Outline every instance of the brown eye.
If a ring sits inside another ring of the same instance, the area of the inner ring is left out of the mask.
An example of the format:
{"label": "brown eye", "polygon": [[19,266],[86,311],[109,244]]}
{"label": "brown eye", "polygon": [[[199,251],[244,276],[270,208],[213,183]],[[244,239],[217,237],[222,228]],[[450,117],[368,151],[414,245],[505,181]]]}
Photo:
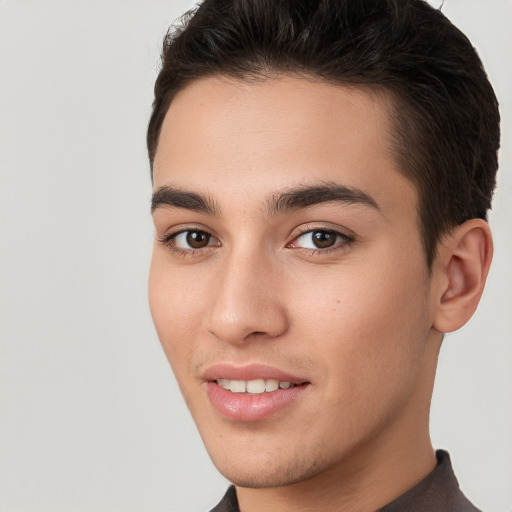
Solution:
{"label": "brown eye", "polygon": [[211,236],[207,233],[202,231],[186,231],[186,242],[191,248],[196,249],[200,249],[205,247],[209,245],[210,240]]}
{"label": "brown eye", "polygon": [[313,231],[312,234],[312,241],[315,246],[316,247],[321,249],[326,248],[333,246],[336,242],[338,236],[337,233],[332,232],[328,231]]}
{"label": "brown eye", "polygon": [[220,243],[217,239],[207,232],[200,230],[185,230],[169,235],[163,240],[165,244],[173,249],[176,249],[182,251],[191,251],[205,249],[210,246],[220,246]]}
{"label": "brown eye", "polygon": [[320,250],[340,247],[341,248],[346,245],[349,245],[354,239],[340,232],[326,229],[315,229],[313,230],[307,231],[300,235],[291,243],[291,247],[299,249]]}

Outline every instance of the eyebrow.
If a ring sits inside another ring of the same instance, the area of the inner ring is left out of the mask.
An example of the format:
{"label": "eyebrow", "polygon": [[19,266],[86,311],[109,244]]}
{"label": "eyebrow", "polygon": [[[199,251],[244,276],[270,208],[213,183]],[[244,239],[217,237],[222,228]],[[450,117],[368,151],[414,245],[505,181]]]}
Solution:
{"label": "eyebrow", "polygon": [[323,203],[334,202],[349,204],[361,204],[380,211],[378,204],[370,195],[359,189],[345,186],[335,183],[328,182],[318,185],[310,186],[306,185],[281,192],[277,194],[273,195],[267,206],[270,215],[274,215],[307,208]]}
{"label": "eyebrow", "polygon": [[[330,202],[337,202],[347,204],[361,204],[380,211],[378,204],[369,194],[357,188],[350,187],[328,182],[317,185],[304,185],[286,190],[273,194],[267,203],[268,215],[273,216],[284,213],[308,208],[317,205]],[[151,207],[151,213],[160,208],[167,206],[195,211],[213,216],[219,216],[220,210],[213,199],[205,195],[181,189],[168,185],[159,188],[152,196]]]}
{"label": "eyebrow", "polygon": [[218,209],[212,199],[201,194],[183,190],[170,186],[163,186],[153,193],[151,204],[151,213],[160,208],[168,206],[190,210],[213,216],[218,216]]}

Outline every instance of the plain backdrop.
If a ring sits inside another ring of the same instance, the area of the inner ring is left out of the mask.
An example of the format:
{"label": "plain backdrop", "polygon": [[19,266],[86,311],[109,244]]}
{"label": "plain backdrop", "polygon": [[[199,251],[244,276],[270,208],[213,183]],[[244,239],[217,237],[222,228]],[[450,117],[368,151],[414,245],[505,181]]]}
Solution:
{"label": "plain backdrop", "polygon": [[[9,512],[206,511],[219,500],[228,484],[211,465],[180,395],[154,331],[147,303],[146,285],[152,238],[149,204],[151,191],[145,144],[145,135],[162,38],[168,26],[194,3],[188,0],[0,0],[0,511]],[[512,0],[446,0],[443,11],[465,31],[479,51],[501,103],[503,133],[499,182],[490,221],[495,237],[495,260],[479,311],[465,328],[445,339],[432,408],[432,434],[435,447],[449,448],[462,489],[476,504],[488,512],[512,511],[512,85]]]}

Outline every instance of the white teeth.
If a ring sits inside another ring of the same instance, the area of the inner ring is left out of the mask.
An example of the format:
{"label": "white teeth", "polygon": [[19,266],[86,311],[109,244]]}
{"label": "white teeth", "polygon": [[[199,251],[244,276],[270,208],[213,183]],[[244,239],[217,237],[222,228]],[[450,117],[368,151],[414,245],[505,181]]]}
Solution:
{"label": "white teeth", "polygon": [[229,389],[230,381],[227,379],[218,379],[217,382],[220,386],[226,389]]}
{"label": "white teeth", "polygon": [[247,381],[246,389],[248,393],[256,394],[263,393],[266,389],[266,384],[264,379],[259,379],[255,380]]}
{"label": "white teeth", "polygon": [[235,393],[241,393],[260,394],[266,392],[272,392],[280,389],[287,389],[296,385],[286,381],[280,382],[274,379],[258,379],[246,381],[240,380],[217,379],[217,384],[225,389]]}
{"label": "white teeth", "polygon": [[232,392],[239,393],[245,393],[246,391],[246,381],[238,380],[233,380],[231,381],[230,382],[230,389]]}
{"label": "white teeth", "polygon": [[267,392],[271,392],[276,390],[279,389],[279,381],[272,379],[268,379],[265,383],[265,391]]}

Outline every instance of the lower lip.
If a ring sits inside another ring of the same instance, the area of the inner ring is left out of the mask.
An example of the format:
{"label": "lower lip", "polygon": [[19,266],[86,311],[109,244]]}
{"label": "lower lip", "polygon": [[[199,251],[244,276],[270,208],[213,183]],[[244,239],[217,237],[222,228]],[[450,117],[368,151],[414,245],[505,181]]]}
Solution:
{"label": "lower lip", "polygon": [[291,407],[310,385],[304,384],[285,389],[279,389],[275,391],[258,394],[238,393],[234,393],[223,388],[214,381],[206,384],[207,393],[210,401],[220,414],[229,419],[244,422],[252,422],[266,419],[285,409]]}

